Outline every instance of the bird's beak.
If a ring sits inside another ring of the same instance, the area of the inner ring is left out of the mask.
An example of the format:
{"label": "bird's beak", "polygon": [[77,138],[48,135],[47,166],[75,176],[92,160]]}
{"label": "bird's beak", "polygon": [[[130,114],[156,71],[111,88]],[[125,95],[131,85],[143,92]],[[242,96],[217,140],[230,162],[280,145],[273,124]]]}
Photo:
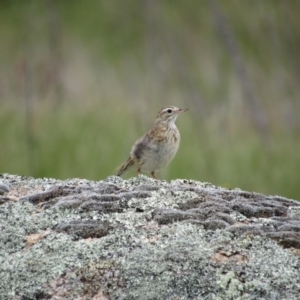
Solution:
{"label": "bird's beak", "polygon": [[182,113],[187,111],[189,109],[186,108],[184,109],[180,109],[179,108],[178,113]]}

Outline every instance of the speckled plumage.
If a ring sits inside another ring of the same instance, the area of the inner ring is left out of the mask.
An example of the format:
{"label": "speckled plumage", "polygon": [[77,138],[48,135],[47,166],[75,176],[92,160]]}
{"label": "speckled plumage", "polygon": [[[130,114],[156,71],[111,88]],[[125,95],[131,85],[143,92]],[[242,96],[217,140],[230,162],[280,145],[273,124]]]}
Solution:
{"label": "speckled plumage", "polygon": [[152,176],[157,179],[155,175],[155,172],[160,170],[166,166],[174,157],[178,149],[180,141],[180,134],[175,124],[175,122],[179,114],[186,111],[188,109],[182,109],[173,106],[164,108],[159,111],[155,120],[154,127],[141,138],[135,142],[131,150],[130,155],[126,162],[119,167],[116,175],[120,176],[125,172],[131,169],[136,169],[137,173],[144,172],[150,172]]}

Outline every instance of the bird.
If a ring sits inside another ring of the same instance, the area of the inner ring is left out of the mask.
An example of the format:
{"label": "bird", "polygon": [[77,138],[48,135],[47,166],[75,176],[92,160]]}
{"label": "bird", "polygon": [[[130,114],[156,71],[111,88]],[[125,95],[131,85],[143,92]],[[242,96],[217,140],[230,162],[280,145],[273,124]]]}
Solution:
{"label": "bird", "polygon": [[180,134],[178,129],[175,124],[177,117],[182,113],[189,109],[183,109],[173,106],[162,108],[158,113],[155,120],[153,128],[135,142],[130,152],[129,158],[122,165],[117,168],[116,176],[120,176],[124,173],[132,169],[136,170],[139,176],[143,172],[149,172],[154,179],[158,179],[155,174],[155,172],[159,171],[169,164],[174,157],[179,147],[180,141]]}

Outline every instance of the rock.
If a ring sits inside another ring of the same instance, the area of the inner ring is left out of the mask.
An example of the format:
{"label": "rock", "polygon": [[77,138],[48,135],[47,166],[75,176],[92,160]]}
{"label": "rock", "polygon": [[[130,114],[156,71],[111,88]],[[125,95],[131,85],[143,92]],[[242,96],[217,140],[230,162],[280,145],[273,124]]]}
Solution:
{"label": "rock", "polygon": [[246,299],[299,299],[300,290],[300,202],[277,196],[269,196],[238,190],[229,190],[191,180],[159,181],[143,176],[126,180],[112,176],[99,182],[80,179],[71,179],[64,181],[46,178],[38,179],[6,174],[2,174],[0,183],[9,188],[0,202],[0,275],[0,298],[17,300],[26,299]]}
{"label": "rock", "polygon": [[53,186],[52,188],[47,191],[38,193],[35,193],[31,195],[28,195],[20,199],[20,202],[28,202],[34,204],[38,204],[43,202],[43,203],[61,196],[65,196],[70,194],[71,192],[72,194],[72,187],[70,188],[62,186]]}
{"label": "rock", "polygon": [[2,194],[9,192],[10,188],[9,186],[0,182],[0,195],[4,195]]}
{"label": "rock", "polygon": [[108,230],[109,230],[108,226],[103,222],[95,220],[85,220],[83,221],[79,220],[75,220],[77,221],[72,221],[65,223],[61,223],[56,226],[55,230],[58,232],[65,232],[74,236],[84,238],[100,238],[108,234]]}

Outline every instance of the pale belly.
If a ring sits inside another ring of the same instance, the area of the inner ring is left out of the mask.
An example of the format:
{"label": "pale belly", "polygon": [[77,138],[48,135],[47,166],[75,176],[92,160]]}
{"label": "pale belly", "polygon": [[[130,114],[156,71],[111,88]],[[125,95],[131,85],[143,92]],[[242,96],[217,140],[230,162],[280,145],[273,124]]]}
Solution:
{"label": "pale belly", "polygon": [[170,163],[170,162],[174,157],[178,149],[179,145],[179,139],[176,143],[161,145],[152,145],[149,149],[149,150],[144,152],[142,158],[140,162],[140,170],[142,171],[149,172],[158,171],[162,169]]}

